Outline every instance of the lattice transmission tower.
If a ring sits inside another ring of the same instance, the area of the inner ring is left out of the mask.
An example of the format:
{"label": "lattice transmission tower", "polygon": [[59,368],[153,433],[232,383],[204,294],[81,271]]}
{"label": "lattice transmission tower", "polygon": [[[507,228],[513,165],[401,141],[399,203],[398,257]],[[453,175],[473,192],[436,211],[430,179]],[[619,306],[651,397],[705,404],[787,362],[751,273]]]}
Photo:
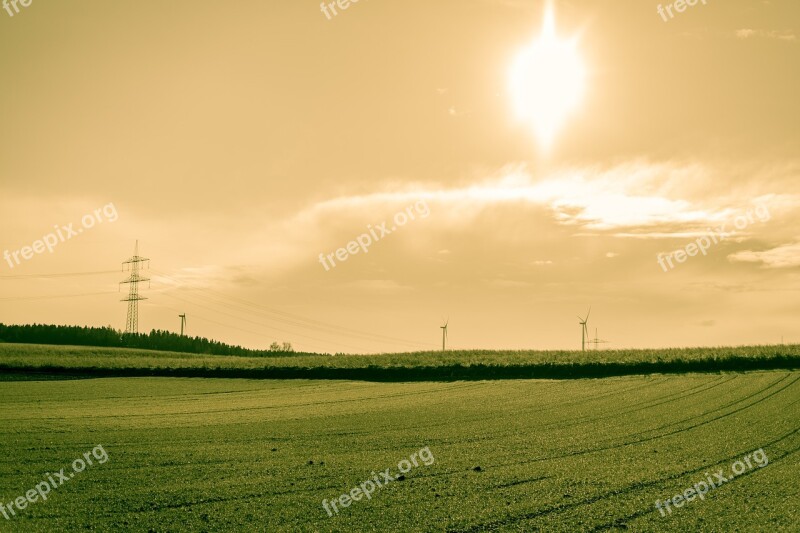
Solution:
{"label": "lattice transmission tower", "polygon": [[131,273],[129,277],[120,283],[120,288],[122,284],[129,284],[129,290],[128,297],[121,300],[128,302],[126,327],[125,333],[138,333],[138,302],[147,298],[140,296],[138,284],[145,281],[149,282],[150,280],[139,275],[140,265],[149,261],[149,259],[138,256],[138,239],[135,246],[134,255],[122,264],[123,272],[127,266]]}

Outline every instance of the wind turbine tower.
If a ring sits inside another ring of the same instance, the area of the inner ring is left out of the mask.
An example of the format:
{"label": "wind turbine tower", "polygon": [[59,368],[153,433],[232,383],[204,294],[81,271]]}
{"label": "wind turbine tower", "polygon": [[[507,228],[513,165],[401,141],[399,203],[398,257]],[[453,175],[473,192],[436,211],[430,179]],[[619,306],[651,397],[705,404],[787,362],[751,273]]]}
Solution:
{"label": "wind turbine tower", "polygon": [[447,329],[449,321],[449,318],[442,327],[441,325],[439,329],[442,329],[442,350],[445,351],[446,349]]}
{"label": "wind turbine tower", "polygon": [[185,313],[183,314],[178,315],[181,320],[181,331],[180,335],[183,336],[184,334],[184,330],[186,323],[186,315]]}
{"label": "wind turbine tower", "polygon": [[579,322],[581,326],[582,342],[582,351],[585,351],[586,342],[589,336],[588,331],[587,324],[588,320],[591,310],[591,305],[589,309],[585,318],[578,316]]}

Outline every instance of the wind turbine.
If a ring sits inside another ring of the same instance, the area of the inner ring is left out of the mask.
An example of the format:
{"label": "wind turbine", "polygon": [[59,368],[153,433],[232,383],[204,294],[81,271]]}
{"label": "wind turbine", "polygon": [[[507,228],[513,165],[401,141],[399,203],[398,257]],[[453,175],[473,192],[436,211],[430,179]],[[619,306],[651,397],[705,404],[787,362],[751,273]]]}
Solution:
{"label": "wind turbine", "polygon": [[442,350],[445,351],[446,349],[447,329],[449,321],[449,317],[445,322],[444,326],[440,326],[440,329],[442,329]]}
{"label": "wind turbine", "polygon": [[186,323],[186,315],[185,313],[183,314],[178,315],[181,320],[181,331],[180,335],[183,336],[184,334],[184,330]]}
{"label": "wind turbine", "polygon": [[585,351],[585,347],[586,341],[589,336],[587,326],[588,318],[590,314],[591,310],[591,305],[585,318],[578,316],[579,322],[582,328],[582,351]]}
{"label": "wind turbine", "polygon": [[598,348],[598,344],[601,343],[607,343],[611,341],[609,341],[603,340],[598,338],[597,329],[596,327],[595,338],[590,340],[589,343],[593,343],[596,351]]}

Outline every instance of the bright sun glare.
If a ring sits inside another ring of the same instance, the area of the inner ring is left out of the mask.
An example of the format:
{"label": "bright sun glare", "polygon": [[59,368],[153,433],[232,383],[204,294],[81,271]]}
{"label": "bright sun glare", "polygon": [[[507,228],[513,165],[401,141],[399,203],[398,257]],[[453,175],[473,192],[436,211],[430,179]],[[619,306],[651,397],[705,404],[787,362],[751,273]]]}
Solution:
{"label": "bright sun glare", "polygon": [[510,85],[515,109],[519,118],[530,123],[543,148],[549,148],[556,134],[569,114],[577,107],[583,96],[585,85],[585,69],[577,50],[577,38],[565,40],[556,36],[553,9],[548,5],[545,12],[541,34],[538,38],[519,53],[512,66],[510,80]]}

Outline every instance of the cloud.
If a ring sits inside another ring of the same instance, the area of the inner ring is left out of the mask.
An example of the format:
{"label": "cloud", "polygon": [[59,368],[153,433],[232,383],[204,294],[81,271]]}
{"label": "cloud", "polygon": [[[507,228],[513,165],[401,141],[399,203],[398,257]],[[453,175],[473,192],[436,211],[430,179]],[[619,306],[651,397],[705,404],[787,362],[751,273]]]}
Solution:
{"label": "cloud", "polygon": [[[773,166],[687,161],[656,161],[643,158],[608,164],[560,167],[542,173],[523,164],[509,165],[447,185],[406,179],[376,181],[369,189],[353,192],[343,188],[341,194],[321,196],[289,214],[260,209],[244,212],[238,219],[213,215],[199,216],[188,222],[167,212],[157,217],[119,205],[121,220],[105,227],[112,241],[146,235],[144,253],[149,257],[162,257],[156,265],[174,279],[153,278],[162,286],[214,283],[223,278],[239,285],[250,285],[268,275],[282,275],[291,270],[321,271],[317,255],[330,253],[385,221],[391,228],[394,215],[412,209],[417,218],[371,245],[367,261],[354,259],[349,264],[359,264],[366,270],[355,275],[368,277],[375,264],[394,264],[423,256],[442,263],[457,254],[469,260],[474,242],[480,242],[499,256],[513,255],[508,246],[525,245],[537,251],[535,257],[514,257],[514,261],[549,273],[547,260],[558,266],[565,262],[555,243],[571,237],[598,236],[606,239],[601,250],[613,250],[630,260],[637,255],[630,250],[648,241],[696,238],[724,222],[728,222],[754,202],[765,201],[774,217],[769,226],[772,242],[790,242],[797,235],[790,221],[800,202],[800,165],[791,162]],[[11,228],[30,211],[49,208],[33,198],[0,197],[0,222]],[[73,206],[65,199],[52,203],[52,222],[67,221],[86,211],[83,204]],[[19,243],[42,235],[42,222],[35,218],[17,230]],[[182,264],[170,264],[162,251],[181,241]],[[91,239],[82,240],[80,245],[97,249],[105,236],[95,229]],[[207,241],[216,242],[213,257],[208,256]],[[413,209],[423,203],[429,207],[429,216],[421,218],[426,211]],[[126,246],[113,254],[130,254]],[[82,248],[73,247],[77,262]],[[622,249],[614,242],[627,240]],[[760,234],[767,230],[759,226],[755,230]]]}
{"label": "cloud", "polygon": [[520,220],[526,220],[543,238],[549,235],[575,236],[602,235],[609,238],[647,240],[675,238],[691,239],[706,234],[709,228],[729,223],[755,204],[766,203],[773,215],[795,209],[800,203],[800,195],[770,193],[797,183],[798,165],[767,167],[727,166],[723,164],[648,160],[643,158],[614,164],[563,168],[540,174],[521,164],[505,166],[491,173],[448,186],[404,180],[387,181],[362,194],[347,194],[321,199],[286,218],[274,220],[260,226],[247,249],[258,262],[269,256],[271,267],[289,266],[342,246],[366,230],[421,202],[429,207],[431,216],[417,219],[385,238],[409,253],[429,245],[431,252],[453,249],[442,240],[444,235],[483,235],[481,227],[493,226],[496,230],[484,238],[494,241],[512,242],[536,240],[537,236],[519,229]]}
{"label": "cloud", "polygon": [[728,256],[728,259],[733,262],[745,262],[760,263],[767,268],[787,268],[800,266],[800,242],[796,242],[779,246],[775,248],[763,251],[757,251],[745,250],[737,252]]}
{"label": "cloud", "polygon": [[501,289],[515,289],[532,287],[534,285],[529,282],[515,280],[501,279],[495,279],[491,280],[488,280],[488,286]]}
{"label": "cloud", "polygon": [[453,117],[458,117],[467,115],[470,112],[466,111],[461,111],[457,110],[455,106],[450,106],[448,109],[448,114]]}
{"label": "cloud", "polygon": [[743,28],[736,30],[735,34],[738,39],[746,39],[756,37],[786,41],[796,41],[796,36],[791,30],[763,30],[757,29]]}
{"label": "cloud", "polygon": [[360,280],[341,284],[340,287],[348,292],[356,291],[360,291],[376,293],[395,293],[415,290],[409,286],[401,284],[393,280],[372,279],[370,280]]}
{"label": "cloud", "polygon": [[379,206],[383,209],[422,200],[441,205],[458,208],[458,213],[449,207],[446,212],[457,215],[458,222],[477,216],[481,209],[506,204],[523,204],[543,206],[551,210],[555,220],[562,225],[577,225],[592,229],[608,229],[657,225],[668,223],[712,223],[724,220],[732,214],[732,208],[714,209],[695,205],[683,198],[671,197],[671,189],[681,189],[675,182],[691,183],[699,180],[710,182],[716,177],[707,169],[696,165],[679,166],[668,163],[650,163],[646,161],[636,161],[607,168],[591,167],[565,169],[546,176],[534,176],[523,166],[508,166],[477,182],[451,188],[435,188],[411,184],[403,186],[389,186],[383,191],[364,195],[337,197],[314,204],[296,216],[296,221],[306,221],[333,214],[340,216],[346,212],[362,214]]}

